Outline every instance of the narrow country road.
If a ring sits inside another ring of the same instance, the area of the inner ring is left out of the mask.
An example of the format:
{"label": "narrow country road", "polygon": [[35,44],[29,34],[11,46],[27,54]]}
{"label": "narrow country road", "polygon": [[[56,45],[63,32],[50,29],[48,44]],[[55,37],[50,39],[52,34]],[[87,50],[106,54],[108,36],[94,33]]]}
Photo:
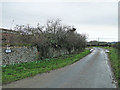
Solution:
{"label": "narrow country road", "polygon": [[99,48],[94,48],[94,51],[90,54],[79,61],[73,64],[60,69],[51,71],[48,73],[39,74],[33,77],[28,78],[21,80],[5,85],[3,85],[3,88],[116,88],[116,86],[113,80],[112,72],[111,71],[111,67],[110,69],[108,60],[107,55],[104,50],[105,49]]}

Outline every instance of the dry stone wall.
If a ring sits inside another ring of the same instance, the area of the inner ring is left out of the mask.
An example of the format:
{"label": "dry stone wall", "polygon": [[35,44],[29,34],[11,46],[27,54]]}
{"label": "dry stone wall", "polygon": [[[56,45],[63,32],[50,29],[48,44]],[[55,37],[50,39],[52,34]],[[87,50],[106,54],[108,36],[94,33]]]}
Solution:
{"label": "dry stone wall", "polygon": [[[4,46],[2,49],[2,65],[10,64],[14,64],[18,63],[27,62],[36,61],[38,57],[38,55],[37,48],[35,47],[13,47],[9,48],[12,50],[10,51],[12,52],[8,53],[5,52],[6,48]],[[65,54],[68,54],[67,50],[64,49],[56,50],[52,48],[49,48],[49,50],[47,54],[48,58],[54,57],[58,57]]]}
{"label": "dry stone wall", "polygon": [[[6,53],[5,51],[7,48],[6,47],[2,47],[2,55],[1,53],[2,57],[2,65],[10,64],[14,64],[18,63],[27,62],[37,61],[38,59],[38,52],[36,47],[10,47],[11,51],[10,53]],[[55,50],[54,48],[49,48],[49,50],[47,54],[48,58],[54,57],[58,57],[65,54],[68,54],[68,51],[64,49]]]}
{"label": "dry stone wall", "polygon": [[35,47],[27,48],[29,47],[15,47],[17,48],[13,47],[15,48],[11,48],[11,52],[9,53],[7,53],[5,52],[6,48],[2,48],[2,65],[8,64],[12,64],[24,62],[29,62],[37,60],[36,58],[37,50]]}

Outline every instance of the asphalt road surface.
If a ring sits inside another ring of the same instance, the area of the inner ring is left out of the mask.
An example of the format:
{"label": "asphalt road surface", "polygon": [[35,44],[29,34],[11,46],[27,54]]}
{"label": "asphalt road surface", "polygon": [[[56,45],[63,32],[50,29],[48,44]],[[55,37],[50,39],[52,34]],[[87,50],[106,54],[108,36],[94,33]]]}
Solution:
{"label": "asphalt road surface", "polygon": [[109,61],[106,54],[104,49],[98,48],[94,48],[94,51],[90,54],[85,57],[79,61],[73,64],[60,69],[55,70],[51,71],[48,73],[39,74],[33,77],[31,77],[14,82],[6,85],[3,85],[3,88],[116,88],[116,85],[113,79],[113,75],[111,69],[109,65]]}

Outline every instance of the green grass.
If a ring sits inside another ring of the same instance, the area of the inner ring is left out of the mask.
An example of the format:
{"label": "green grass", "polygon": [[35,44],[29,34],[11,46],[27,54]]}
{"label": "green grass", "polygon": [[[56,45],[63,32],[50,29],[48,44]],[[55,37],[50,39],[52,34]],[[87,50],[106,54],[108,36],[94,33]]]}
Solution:
{"label": "green grass", "polygon": [[120,60],[119,62],[120,58],[120,56],[119,58],[120,54],[117,49],[110,47],[104,47],[109,50],[110,50],[110,53],[108,54],[109,56],[109,60],[110,58],[111,65],[113,69],[114,74],[115,76],[118,81],[118,85],[120,88]]}
{"label": "green grass", "polygon": [[80,53],[81,54],[76,54],[66,55],[56,58],[47,59],[38,61],[23,63],[12,65],[8,65],[4,67],[2,67],[2,83],[4,84],[19,80],[27,77],[33,76],[39,73],[42,73],[47,72],[51,70],[57,69],[63,67],[67,65],[69,65],[79,60],[91,52],[88,50],[86,50]]}

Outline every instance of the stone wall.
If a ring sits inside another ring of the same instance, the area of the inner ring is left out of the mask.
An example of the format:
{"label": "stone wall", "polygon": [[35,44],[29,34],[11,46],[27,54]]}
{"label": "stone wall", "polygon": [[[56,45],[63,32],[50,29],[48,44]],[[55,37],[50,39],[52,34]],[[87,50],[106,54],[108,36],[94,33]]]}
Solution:
{"label": "stone wall", "polygon": [[47,56],[51,58],[52,57],[58,57],[65,54],[68,54],[68,52],[65,48],[56,50],[53,48],[49,48],[49,52],[47,53],[48,55]]}
{"label": "stone wall", "polygon": [[34,47],[29,48],[27,47],[15,47],[10,49],[13,51],[11,53],[7,53],[5,52],[6,48],[2,48],[2,65],[8,64],[12,64],[24,62],[29,62],[37,60],[36,57],[37,53],[37,49]]}
{"label": "stone wall", "polygon": [[[14,64],[23,62],[27,62],[36,61],[38,57],[37,47],[36,49],[36,47],[10,47],[11,51],[12,52],[8,53],[5,52],[6,48],[4,46],[2,49],[2,65],[10,64]],[[53,48],[49,48],[49,50],[47,54],[48,58],[62,56],[60,55],[68,54],[67,50],[63,49],[56,50]]]}

